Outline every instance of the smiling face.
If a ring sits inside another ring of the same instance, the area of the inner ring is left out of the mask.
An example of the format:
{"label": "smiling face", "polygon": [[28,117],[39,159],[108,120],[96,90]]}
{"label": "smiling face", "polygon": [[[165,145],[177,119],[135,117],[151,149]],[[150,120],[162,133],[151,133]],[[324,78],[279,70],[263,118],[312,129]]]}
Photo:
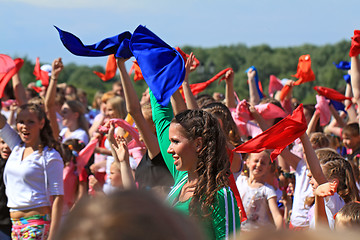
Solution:
{"label": "smiling face", "polygon": [[343,142],[344,146],[348,149],[352,149],[353,151],[359,148],[360,142],[360,135],[354,134],[353,135],[344,133],[342,134]]}
{"label": "smiling face", "polygon": [[37,115],[33,112],[28,110],[29,109],[25,109],[21,111],[20,111],[17,117],[16,123],[17,122],[16,126],[22,141],[24,142],[26,146],[35,147],[39,146],[40,140],[40,132],[42,128],[43,128],[45,123],[45,119],[39,120]]}
{"label": "smiling face", "polygon": [[190,140],[186,137],[184,133],[184,128],[180,124],[176,123],[171,123],[169,130],[169,138],[171,143],[167,151],[167,152],[173,156],[175,166],[178,171],[195,171],[198,160],[198,153],[196,145],[194,140]]}
{"label": "smiling face", "polygon": [[105,113],[107,117],[111,119],[112,118],[117,118],[117,115],[111,103],[109,102],[111,101],[107,101],[106,106],[106,108]]}
{"label": "smiling face", "polygon": [[0,140],[0,151],[1,157],[5,160],[7,160],[11,152],[11,149],[9,147],[1,137]]}
{"label": "smiling face", "polygon": [[251,175],[258,178],[263,177],[265,177],[268,172],[269,172],[270,168],[270,156],[265,152],[262,152],[258,153],[251,153],[251,154],[247,160],[247,166]]}

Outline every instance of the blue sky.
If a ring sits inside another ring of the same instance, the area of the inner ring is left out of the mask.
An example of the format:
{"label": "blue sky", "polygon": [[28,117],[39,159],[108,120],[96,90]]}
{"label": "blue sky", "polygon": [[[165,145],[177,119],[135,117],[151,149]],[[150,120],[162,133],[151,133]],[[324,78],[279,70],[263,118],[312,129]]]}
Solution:
{"label": "blue sky", "polygon": [[71,0],[0,0],[0,53],[7,54],[13,57],[19,57],[28,56],[34,63],[37,56],[42,63],[50,63],[55,57],[62,57],[65,64],[72,62],[79,64],[93,65],[98,64],[105,66],[106,58],[88,58],[75,56],[69,53],[62,45],[59,39],[58,34],[53,25],[57,26],[76,35],[87,45],[128,30],[132,32],[139,24],[145,25],[170,45],[175,46],[191,45],[201,47],[211,47],[241,43],[251,46],[265,43],[273,47],[297,46],[306,43],[318,45],[335,43],[344,39],[350,39],[354,29],[360,29],[360,0],[335,1],[331,0],[236,0],[209,0],[205,1],[195,0],[183,0],[179,1],[165,0]]}

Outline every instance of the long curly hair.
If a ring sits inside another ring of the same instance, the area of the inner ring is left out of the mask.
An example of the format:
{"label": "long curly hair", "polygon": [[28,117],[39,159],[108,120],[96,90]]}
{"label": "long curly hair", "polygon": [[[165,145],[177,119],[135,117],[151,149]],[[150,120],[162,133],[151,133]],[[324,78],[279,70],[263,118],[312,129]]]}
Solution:
{"label": "long curly hair", "polygon": [[198,174],[198,181],[195,187],[194,193],[190,203],[189,209],[192,216],[208,217],[212,213],[217,191],[224,187],[229,185],[230,165],[226,148],[226,138],[216,118],[206,111],[200,110],[186,110],[175,116],[171,123],[178,123],[183,127],[185,136],[190,140],[194,140],[201,136],[202,140],[202,148],[198,154],[198,160],[195,172]]}
{"label": "long curly hair", "polygon": [[21,111],[27,110],[30,112],[35,113],[39,121],[42,121],[44,118],[45,125],[44,123],[44,127],[40,130],[40,139],[39,152],[41,153],[45,146],[47,146],[51,149],[52,148],[58,151],[59,152],[60,148],[59,143],[54,139],[51,126],[50,125],[50,121],[48,120],[44,111],[40,106],[36,104],[31,103],[29,104],[25,104],[19,107],[17,111],[18,116]]}

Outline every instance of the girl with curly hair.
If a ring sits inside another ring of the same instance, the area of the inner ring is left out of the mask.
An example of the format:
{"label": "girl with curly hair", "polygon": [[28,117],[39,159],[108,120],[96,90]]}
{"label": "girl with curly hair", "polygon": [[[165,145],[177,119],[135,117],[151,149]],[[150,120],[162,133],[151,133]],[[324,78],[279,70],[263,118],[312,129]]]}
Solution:
{"label": "girl with curly hair", "polygon": [[226,138],[217,119],[207,112],[200,110],[186,110],[178,114],[173,119],[173,112],[171,106],[162,107],[156,100],[151,92],[150,97],[153,114],[153,118],[156,128],[161,152],[168,168],[174,179],[175,184],[168,196],[168,201],[172,204],[174,208],[184,213],[199,219],[209,239],[221,239],[226,238],[232,235],[235,237],[235,232],[240,228],[240,221],[237,204],[233,194],[229,187],[228,179],[231,172],[226,147]]}

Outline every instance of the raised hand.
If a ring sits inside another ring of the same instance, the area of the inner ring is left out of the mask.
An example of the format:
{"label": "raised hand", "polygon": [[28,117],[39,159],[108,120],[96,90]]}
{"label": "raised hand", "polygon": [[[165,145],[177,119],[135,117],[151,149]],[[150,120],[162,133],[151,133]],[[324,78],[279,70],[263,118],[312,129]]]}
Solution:
{"label": "raised hand", "polygon": [[108,122],[103,126],[109,127],[109,129],[107,137],[110,143],[110,144],[118,146],[117,145],[114,135],[115,129],[115,124],[110,122]]}
{"label": "raised hand", "polygon": [[225,74],[225,80],[227,84],[230,83],[232,83],[234,80],[234,72],[231,68],[231,70],[228,70]]}
{"label": "raised hand", "polygon": [[116,139],[117,146],[116,147],[114,143],[113,146],[113,147],[116,152],[119,162],[125,162],[129,163],[129,153],[126,140],[122,137],[121,136],[117,136]]}
{"label": "raised hand", "polygon": [[191,52],[185,64],[185,68],[186,72],[185,73],[185,77],[184,81],[188,82],[188,76],[191,72],[195,70],[195,68],[193,64],[193,63],[195,56],[193,53],[194,52]]}
{"label": "raised hand", "polygon": [[250,80],[254,80],[256,75],[256,71],[252,69],[249,69],[247,73],[248,79]]}
{"label": "raised hand", "polygon": [[62,59],[60,58],[58,58],[54,60],[52,64],[52,68],[51,77],[52,80],[56,80],[58,77],[58,76],[63,69],[64,67],[62,61]]}

